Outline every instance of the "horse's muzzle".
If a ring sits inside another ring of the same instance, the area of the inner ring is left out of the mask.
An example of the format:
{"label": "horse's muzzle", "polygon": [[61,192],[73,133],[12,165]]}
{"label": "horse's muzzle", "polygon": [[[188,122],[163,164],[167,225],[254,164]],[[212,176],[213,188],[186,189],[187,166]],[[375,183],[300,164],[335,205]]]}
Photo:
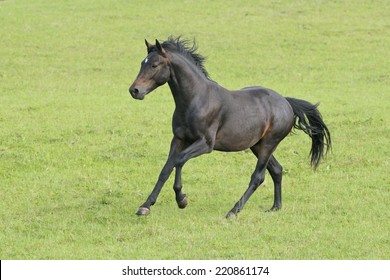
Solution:
{"label": "horse's muzzle", "polygon": [[144,99],[144,98],[147,93],[145,90],[140,89],[134,85],[132,85],[129,89],[129,91],[131,95],[134,99],[138,99],[140,100]]}

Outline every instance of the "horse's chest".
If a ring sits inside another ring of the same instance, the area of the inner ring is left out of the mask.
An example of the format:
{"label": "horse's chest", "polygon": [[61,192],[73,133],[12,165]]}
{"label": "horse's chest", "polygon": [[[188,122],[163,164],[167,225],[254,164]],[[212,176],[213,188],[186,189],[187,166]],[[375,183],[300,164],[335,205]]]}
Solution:
{"label": "horse's chest", "polygon": [[199,133],[196,128],[195,130],[192,125],[184,122],[179,122],[181,123],[176,122],[176,125],[174,121],[173,128],[173,132],[175,136],[176,137],[182,140],[189,141],[193,141],[197,140],[198,137],[199,139]]}
{"label": "horse's chest", "polygon": [[179,115],[175,114],[173,119],[172,126],[174,135],[178,138],[190,142],[195,141],[204,136],[207,136],[209,129],[209,123],[207,120],[207,116],[201,116],[198,114],[192,114],[188,112],[187,114]]}
{"label": "horse's chest", "polygon": [[188,138],[188,133],[189,135],[188,131],[185,126],[177,126],[173,125],[173,133],[175,136],[175,137],[180,139],[183,140],[187,138]]}

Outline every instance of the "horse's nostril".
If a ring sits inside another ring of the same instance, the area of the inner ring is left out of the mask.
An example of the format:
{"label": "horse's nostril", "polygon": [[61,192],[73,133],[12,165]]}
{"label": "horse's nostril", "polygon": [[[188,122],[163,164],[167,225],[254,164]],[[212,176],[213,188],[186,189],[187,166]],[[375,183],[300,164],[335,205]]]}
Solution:
{"label": "horse's nostril", "polygon": [[130,89],[130,93],[134,94],[138,94],[139,92],[139,90],[135,87],[131,87]]}

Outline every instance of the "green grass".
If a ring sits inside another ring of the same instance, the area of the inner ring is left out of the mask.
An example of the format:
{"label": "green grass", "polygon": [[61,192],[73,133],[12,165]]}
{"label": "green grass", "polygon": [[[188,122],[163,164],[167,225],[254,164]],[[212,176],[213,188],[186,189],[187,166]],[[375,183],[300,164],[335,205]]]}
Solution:
{"label": "green grass", "polygon": [[[174,1],[5,1],[0,4],[0,259],[390,259],[389,225],[390,217],[389,89],[390,85],[390,8],[386,1],[186,1],[179,4]],[[259,188],[236,219],[226,221],[223,217],[245,190],[256,161],[250,153],[214,153],[194,159],[185,166],[183,173],[184,192],[189,196],[190,204],[184,211],[177,208],[170,178],[149,217],[136,217],[133,213],[149,194],[166,159],[171,137],[170,121],[174,106],[168,86],[161,87],[141,102],[131,99],[127,89],[138,73],[140,62],[147,55],[143,40],[165,39],[172,34],[197,39],[200,53],[208,57],[207,68],[212,78],[227,88],[236,89],[250,85],[261,85],[273,88],[284,95],[321,103],[320,110],[333,135],[333,151],[315,173],[309,167],[310,139],[302,133],[289,136],[279,147],[275,154],[284,167],[283,211],[265,214],[273,200],[272,180],[267,176],[265,187]]]}

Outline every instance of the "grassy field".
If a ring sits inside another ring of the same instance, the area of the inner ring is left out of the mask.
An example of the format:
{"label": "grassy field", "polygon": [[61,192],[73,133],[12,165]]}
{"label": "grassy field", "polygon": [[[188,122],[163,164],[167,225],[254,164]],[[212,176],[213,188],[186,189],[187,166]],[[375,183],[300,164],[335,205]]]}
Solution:
{"label": "grassy field", "polygon": [[[390,259],[390,153],[389,149],[390,129],[390,7],[386,1],[180,1],[89,1],[26,1],[6,0],[0,2],[0,259]],[[170,122],[174,105],[168,86],[161,87],[141,102],[131,99],[128,90],[146,53],[143,40],[165,39],[172,34],[197,39],[200,53],[208,57],[206,67],[212,79],[231,90],[253,85],[271,87],[284,95],[321,103],[320,110],[332,134],[334,144],[332,152],[315,173],[309,167],[310,138],[300,132],[285,139],[275,153],[284,168],[283,210],[276,213],[264,213],[273,203],[272,180],[267,176],[264,187],[260,187],[236,219],[227,220],[223,217],[245,190],[256,161],[250,152],[209,154],[190,161],[183,170],[184,192],[189,196],[190,204],[184,211],[177,208],[170,178],[148,217],[136,217],[134,212],[151,191],[167,155],[171,136]]]}

